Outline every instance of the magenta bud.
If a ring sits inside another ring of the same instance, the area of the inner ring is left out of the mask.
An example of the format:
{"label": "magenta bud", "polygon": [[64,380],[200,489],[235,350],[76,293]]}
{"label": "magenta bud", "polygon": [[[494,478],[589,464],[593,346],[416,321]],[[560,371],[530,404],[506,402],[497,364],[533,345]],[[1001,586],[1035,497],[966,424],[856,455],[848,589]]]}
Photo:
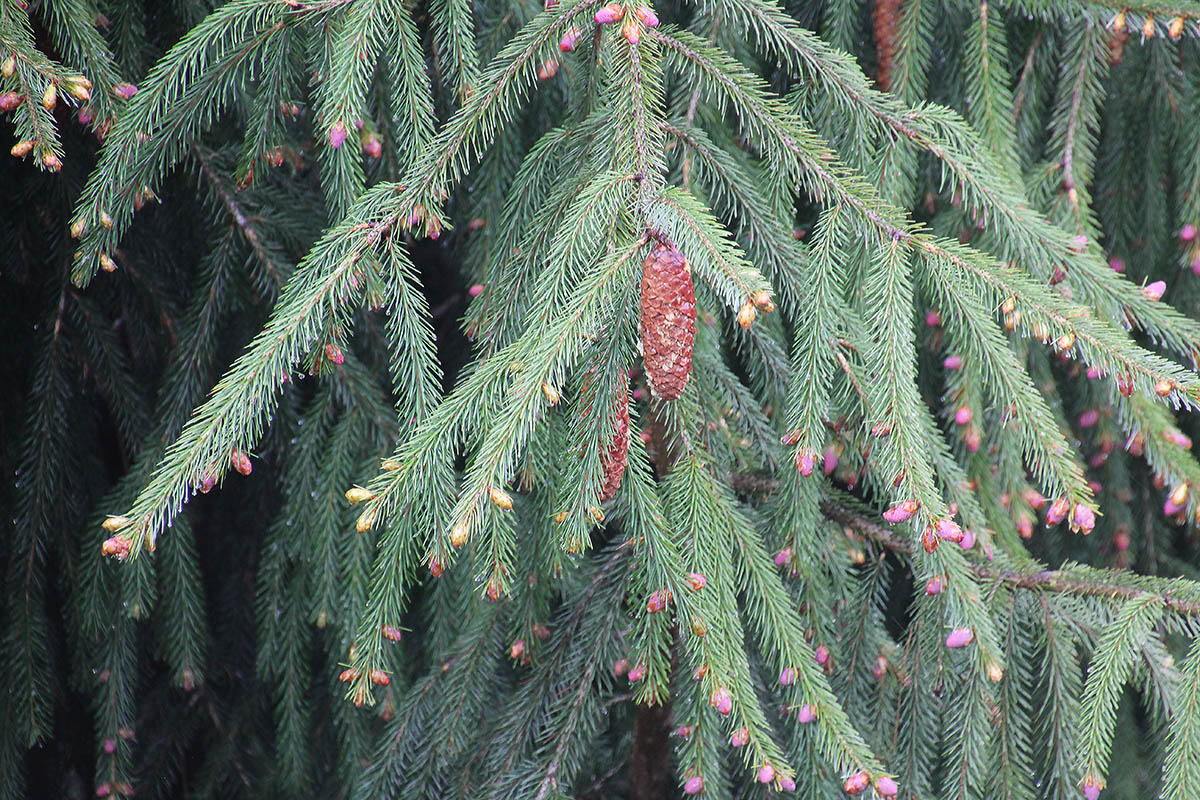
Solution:
{"label": "magenta bud", "polygon": [[785,548],[774,556],[774,564],[777,566],[783,566],[789,562],[791,558],[791,548]]}
{"label": "magenta bud", "polygon": [[973,548],[976,542],[976,538],[974,532],[970,529],[965,529],[962,533],[962,538],[959,544],[962,549],[967,550]]}
{"label": "magenta bud", "polygon": [[1191,449],[1192,443],[1191,438],[1178,431],[1170,431],[1163,435],[1167,441],[1175,445],[1184,449]]}
{"label": "magenta bud", "polygon": [[643,664],[639,664],[629,670],[628,677],[629,682],[634,683],[641,681],[646,676],[646,668]]}
{"label": "magenta bud", "polygon": [[823,457],[823,470],[825,475],[829,475],[833,473],[837,466],[839,459],[839,453],[834,445],[830,445],[826,450]]}
{"label": "magenta bud", "polygon": [[796,786],[794,779],[787,775],[779,777],[779,781],[780,789],[787,792],[791,792],[795,790]]}
{"label": "magenta bud", "polygon": [[780,684],[786,686],[791,685],[796,681],[797,675],[795,668],[789,666],[784,668],[781,672],[779,679]]}
{"label": "magenta bud", "polygon": [[703,789],[703,779],[699,776],[694,776],[686,779],[684,786],[684,792],[688,795],[695,795],[700,793]]}
{"label": "magenta bud", "polygon": [[559,46],[560,51],[565,52],[570,52],[575,49],[581,36],[581,32],[576,27],[571,27],[564,35],[560,41]]}
{"label": "magenta bud", "polygon": [[731,736],[730,741],[732,747],[741,747],[747,744],[749,740],[749,732],[745,727],[737,729]]}
{"label": "magenta bud", "polygon": [[1093,366],[1089,366],[1086,373],[1088,379],[1095,380],[1103,377],[1103,372],[1100,368]]}
{"label": "magenta bud", "polygon": [[611,3],[598,10],[594,16],[594,21],[600,25],[610,24],[619,20],[624,16],[624,7],[616,3]]}
{"label": "magenta bud", "polygon": [[803,477],[807,477],[812,474],[815,464],[815,454],[810,451],[801,449],[797,452],[795,460],[798,469]]}
{"label": "magenta bud", "polygon": [[116,740],[111,738],[104,740],[103,745],[104,752],[107,754],[111,754],[115,752],[116,748]]}
{"label": "magenta bud", "polygon": [[955,412],[954,419],[955,423],[960,426],[968,424],[973,418],[973,413],[969,406],[964,405]]}
{"label": "magenta bud", "polygon": [[948,636],[945,643],[947,648],[956,649],[961,648],[971,644],[974,638],[973,630],[964,626],[953,630]]}
{"label": "magenta bud", "polygon": [[804,704],[798,709],[797,721],[802,724],[808,724],[814,721],[816,718],[815,708],[810,704]]}
{"label": "magenta bud", "polygon": [[941,325],[941,318],[939,312],[933,308],[927,311],[925,318],[925,322],[928,327],[937,327]]}
{"label": "magenta bud", "polygon": [[774,779],[775,771],[773,767],[769,764],[764,764],[759,769],[757,773],[757,778],[759,782],[765,784],[769,783]]}
{"label": "magenta bud", "polygon": [[731,713],[732,709],[732,698],[728,690],[723,687],[718,687],[713,690],[710,696],[709,704],[717,710],[721,715],[727,715]]}
{"label": "magenta bud", "polygon": [[896,782],[893,778],[886,776],[881,776],[876,779],[875,786],[877,793],[884,797],[895,797],[898,793],[898,786]]}
{"label": "magenta bud", "polygon": [[943,518],[937,521],[935,525],[935,529],[938,535],[943,539],[956,543],[962,543],[964,536],[963,532],[959,525],[952,520]]}
{"label": "magenta bud", "polygon": [[1109,267],[1114,271],[1118,273],[1124,273],[1125,267],[1123,260],[1117,257],[1112,257],[1109,261]]}
{"label": "magenta bud", "polygon": [[138,87],[136,85],[129,83],[118,83],[114,88],[114,93],[127,100],[132,98],[138,91]]}
{"label": "magenta bud", "polygon": [[1085,800],[1098,800],[1100,793],[1100,785],[1092,778],[1090,777],[1085,779],[1082,789]]}
{"label": "magenta bud", "polygon": [[470,286],[468,290],[468,294],[472,297],[477,297],[483,292],[484,288],[483,284],[477,283]]}
{"label": "magenta bud", "polygon": [[1064,497],[1057,500],[1052,504],[1047,512],[1046,519],[1047,525],[1053,526],[1061,523],[1065,518],[1069,508],[1069,501]]}
{"label": "magenta bud", "polygon": [[1073,515],[1073,525],[1086,534],[1090,533],[1094,529],[1095,523],[1095,515],[1092,510],[1080,503],[1077,503],[1074,508]]}
{"label": "magenta bud", "polygon": [[1169,498],[1164,502],[1163,511],[1164,515],[1169,517],[1173,516],[1183,510],[1183,506],[1177,504]]}
{"label": "magenta bud", "polygon": [[1079,425],[1083,428],[1089,428],[1094,426],[1099,420],[1099,411],[1094,409],[1090,409],[1083,412],[1079,418]]}
{"label": "magenta bud", "polygon": [[884,518],[888,523],[897,524],[906,521],[911,518],[919,507],[919,503],[913,500],[907,500],[882,513]]}
{"label": "magenta bud", "polygon": [[815,660],[817,664],[823,666],[828,663],[830,655],[828,648],[823,645],[819,645],[815,651]]}
{"label": "magenta bud", "polygon": [[1195,240],[1197,236],[1197,227],[1189,222],[1182,227],[1179,233],[1179,238],[1185,242],[1189,242]]}
{"label": "magenta bud", "polygon": [[1071,242],[1072,249],[1078,252],[1083,252],[1086,248],[1088,241],[1088,236],[1081,234],[1072,237]]}
{"label": "magenta bud", "polygon": [[645,6],[639,6],[635,12],[638,18],[646,27],[655,28],[659,26],[659,20],[655,13],[649,8]]}
{"label": "magenta bud", "polygon": [[1166,285],[1164,281],[1159,280],[1151,283],[1143,287],[1142,292],[1143,296],[1153,301],[1157,301],[1161,299],[1166,289]]}
{"label": "magenta bud", "polygon": [[329,131],[329,142],[331,147],[336,148],[340,147],[344,142],[347,137],[348,132],[345,124],[341,121],[336,121]]}
{"label": "magenta bud", "polygon": [[944,368],[948,370],[958,370],[962,365],[963,360],[961,356],[957,355],[952,355],[944,359],[943,364]]}
{"label": "magenta bud", "polygon": [[929,579],[926,585],[925,591],[927,595],[936,595],[941,593],[945,587],[945,577],[940,575]]}

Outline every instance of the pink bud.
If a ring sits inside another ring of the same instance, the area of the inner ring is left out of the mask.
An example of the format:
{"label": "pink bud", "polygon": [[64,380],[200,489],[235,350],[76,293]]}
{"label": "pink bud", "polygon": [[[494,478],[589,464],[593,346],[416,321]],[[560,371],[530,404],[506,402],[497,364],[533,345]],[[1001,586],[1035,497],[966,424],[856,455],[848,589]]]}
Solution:
{"label": "pink bud", "polygon": [[732,710],[732,698],[728,690],[723,687],[718,687],[713,690],[710,696],[709,704],[717,710],[721,715],[728,715]]}
{"label": "pink bud", "polygon": [[737,729],[731,736],[730,741],[732,747],[741,747],[747,744],[749,740],[749,732],[745,727]]}
{"label": "pink bud", "polygon": [[572,26],[564,35],[560,41],[559,46],[560,51],[565,52],[570,52],[575,49],[581,36],[581,32],[576,27]]}
{"label": "pink bud", "polygon": [[1060,524],[1065,518],[1069,508],[1069,500],[1065,497],[1061,497],[1053,503],[1047,512],[1046,519],[1047,525],[1052,526]]}
{"label": "pink bud", "polygon": [[1109,267],[1114,271],[1120,274],[1125,272],[1125,266],[1123,260],[1117,257],[1112,257],[1109,261]]}
{"label": "pink bud", "polygon": [[774,779],[775,773],[774,768],[769,764],[764,764],[759,769],[757,773],[757,778],[759,782],[765,784],[769,783]]}
{"label": "pink bud", "polygon": [[812,474],[815,464],[815,453],[802,449],[797,452],[795,459],[797,466],[802,476],[807,477]]}
{"label": "pink bud", "polygon": [[784,775],[779,778],[779,783],[781,791],[791,792],[795,790],[796,786],[794,779],[789,776]]}
{"label": "pink bud", "polygon": [[955,412],[954,420],[957,425],[967,425],[973,418],[973,413],[969,406],[964,405]]}
{"label": "pink bud", "polygon": [[676,736],[683,738],[690,738],[693,732],[693,725],[683,725],[676,728],[674,732]]}
{"label": "pink bud", "polygon": [[1189,222],[1182,227],[1179,233],[1179,238],[1185,242],[1189,242],[1195,240],[1197,236],[1197,227]]}
{"label": "pink bud", "polygon": [[1159,280],[1151,283],[1143,287],[1142,292],[1143,296],[1153,301],[1157,301],[1161,299],[1166,289],[1166,285],[1164,281]]}
{"label": "pink bud", "polygon": [[1077,503],[1074,508],[1073,515],[1073,525],[1086,534],[1090,533],[1094,528],[1096,520],[1094,512],[1083,504]]}
{"label": "pink bud", "polygon": [[684,785],[684,793],[690,795],[695,795],[700,793],[703,788],[703,779],[699,776],[694,776],[687,779]]}
{"label": "pink bud", "polygon": [[1167,441],[1181,448],[1190,450],[1192,445],[1191,438],[1178,431],[1169,431],[1163,435]]}
{"label": "pink bud", "polygon": [[1032,538],[1032,521],[1030,517],[1022,515],[1017,521],[1016,526],[1018,533],[1021,538],[1028,539]]}
{"label": "pink bud", "polygon": [[656,590],[650,597],[647,602],[647,609],[648,613],[657,613],[665,609],[667,604],[664,593]]}
{"label": "pink bud", "polygon": [[849,795],[854,796],[863,792],[869,784],[869,777],[865,772],[860,771],[853,774],[847,778],[844,784],[844,791]]}
{"label": "pink bud", "polygon": [[706,586],[707,580],[703,574],[699,573],[689,573],[686,579],[686,582],[693,591],[699,591]]}
{"label": "pink bud", "polygon": [[1100,787],[1095,779],[1089,776],[1088,778],[1085,778],[1082,789],[1085,800],[1098,800],[1100,793]]}
{"label": "pink bud", "polygon": [[111,785],[106,782],[97,786],[95,793],[97,797],[107,797],[111,792]]}
{"label": "pink bud", "polygon": [[876,779],[875,786],[877,793],[884,797],[895,797],[898,793],[898,786],[895,780],[887,776],[881,776]]}
{"label": "pink bud", "polygon": [[839,459],[839,453],[835,445],[830,445],[825,451],[823,459],[823,470],[825,475],[829,475],[833,473],[837,466]]}
{"label": "pink bud", "polygon": [[884,518],[888,523],[897,524],[910,519],[919,507],[919,502],[914,500],[907,500],[882,513]]}
{"label": "pink bud", "polygon": [[791,685],[796,681],[797,673],[795,669],[789,666],[784,668],[781,672],[779,679],[780,684],[786,686]]}
{"label": "pink bud", "polygon": [[948,370],[957,370],[961,367],[963,359],[958,355],[952,355],[944,359],[943,363],[943,367]]}
{"label": "pink bud", "polygon": [[815,660],[818,665],[824,666],[829,661],[830,653],[826,646],[820,644],[815,651]]}
{"label": "pink bud", "polygon": [[612,671],[615,676],[619,677],[625,675],[629,669],[628,660],[623,658],[617,660],[614,664]]}
{"label": "pink bud", "polygon": [[138,87],[130,83],[120,83],[115,85],[113,90],[115,94],[127,100],[132,98],[138,91]]}
{"label": "pink bud", "polygon": [[330,128],[329,135],[329,143],[331,147],[336,148],[340,147],[344,142],[347,136],[348,132],[344,123],[339,120]]}
{"label": "pink bud", "polygon": [[798,711],[797,717],[797,721],[802,724],[808,724],[814,721],[816,718],[815,708],[810,704],[803,704]]}
{"label": "pink bud", "polygon": [[477,297],[483,292],[484,288],[483,284],[477,283],[470,286],[468,290],[468,294],[472,297]]}
{"label": "pink bud", "polygon": [[1089,428],[1094,426],[1099,420],[1099,411],[1094,409],[1089,409],[1082,413],[1079,418],[1079,425],[1083,428]]}
{"label": "pink bud", "polygon": [[107,754],[111,754],[115,752],[116,748],[116,740],[111,738],[104,740],[103,745],[104,752]]}
{"label": "pink bud", "polygon": [[946,577],[942,575],[931,577],[927,582],[925,590],[927,595],[936,595],[941,593],[945,587],[946,581]]}
{"label": "pink bud", "polygon": [[1071,243],[1072,249],[1076,252],[1083,252],[1086,248],[1088,241],[1088,236],[1081,234],[1071,238]]}
{"label": "pink bud", "polygon": [[647,671],[644,664],[639,664],[628,671],[628,678],[629,682],[634,683],[641,681],[645,676]]}
{"label": "pink bud", "polygon": [[962,531],[962,538],[959,544],[962,549],[967,550],[973,548],[976,542],[976,538],[974,532],[969,528]]}
{"label": "pink bud", "polygon": [[953,630],[948,636],[945,643],[947,648],[956,649],[970,645],[974,638],[973,630],[964,626]]}
{"label": "pink bud", "polygon": [[928,327],[937,327],[941,325],[941,318],[939,312],[935,309],[929,309],[925,316],[925,322]]}
{"label": "pink bud", "polygon": [[599,25],[605,25],[620,20],[624,14],[624,7],[616,3],[611,3],[598,10],[594,16],[594,21]]}
{"label": "pink bud", "polygon": [[935,527],[937,534],[943,539],[956,543],[962,543],[964,535],[959,525],[952,520],[943,518],[937,521]]}
{"label": "pink bud", "polygon": [[702,680],[707,673],[707,665],[701,664],[695,668],[693,672],[693,680],[698,681]]}
{"label": "pink bud", "polygon": [[1164,515],[1170,517],[1180,512],[1184,508],[1169,498],[1164,502],[1163,511]]}
{"label": "pink bud", "polygon": [[1100,368],[1093,366],[1089,366],[1086,373],[1087,378],[1091,380],[1095,380],[1103,377],[1104,373]]}
{"label": "pink bud", "polygon": [[777,566],[783,566],[789,562],[791,558],[791,548],[785,548],[774,557],[774,564]]}
{"label": "pink bud", "polygon": [[639,6],[635,11],[638,18],[646,27],[654,28],[658,27],[660,23],[658,18],[654,12],[648,7],[644,6]]}

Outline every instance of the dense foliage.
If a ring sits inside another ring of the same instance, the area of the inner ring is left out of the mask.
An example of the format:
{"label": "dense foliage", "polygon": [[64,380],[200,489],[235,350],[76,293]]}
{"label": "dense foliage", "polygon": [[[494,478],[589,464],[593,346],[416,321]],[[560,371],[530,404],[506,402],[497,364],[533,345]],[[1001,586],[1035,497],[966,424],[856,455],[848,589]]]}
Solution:
{"label": "dense foliage", "polygon": [[2,161],[0,454],[7,518],[0,648],[0,794],[4,797],[743,797],[1066,798],[1200,797],[1200,465],[1192,453],[1200,351],[1200,6],[1054,0],[824,0],[688,0],[655,7],[590,0],[171,0],[0,0],[0,124],[13,152]]}

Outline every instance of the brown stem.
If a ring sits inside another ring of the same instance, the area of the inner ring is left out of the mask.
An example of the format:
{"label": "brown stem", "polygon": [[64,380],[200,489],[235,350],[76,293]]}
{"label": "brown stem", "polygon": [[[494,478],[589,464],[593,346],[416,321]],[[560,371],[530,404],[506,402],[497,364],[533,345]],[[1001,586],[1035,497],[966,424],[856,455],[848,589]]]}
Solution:
{"label": "brown stem", "polygon": [[[998,581],[1017,589],[1048,591],[1123,600],[1153,597],[1158,599],[1168,611],[1186,615],[1200,615],[1200,602],[1174,596],[1168,590],[1152,591],[1137,588],[1106,580],[1090,580],[1056,570],[1029,572],[999,569],[982,564],[972,564],[971,569],[980,579]],[[840,523],[860,535],[891,551],[902,554],[909,554],[913,551],[909,542],[896,536],[891,529],[874,522],[830,499],[821,499],[820,508],[827,518]],[[733,487],[740,491],[760,493],[773,491],[779,484],[775,480],[736,472],[732,477]]]}
{"label": "brown stem", "polygon": [[670,748],[668,734],[671,711],[670,705],[657,704],[639,706],[636,716],[630,766],[630,781],[629,800],[658,800],[669,795],[669,764]]}

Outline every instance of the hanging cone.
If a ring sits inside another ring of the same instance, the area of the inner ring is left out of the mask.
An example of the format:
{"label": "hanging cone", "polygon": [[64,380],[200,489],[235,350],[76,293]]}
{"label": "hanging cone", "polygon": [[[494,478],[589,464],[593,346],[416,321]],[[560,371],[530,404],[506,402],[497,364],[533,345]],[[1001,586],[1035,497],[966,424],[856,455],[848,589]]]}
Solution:
{"label": "hanging cone", "polygon": [[690,374],[696,326],[696,312],[694,287],[686,259],[677,247],[659,242],[643,264],[641,329],[644,363],[651,387],[657,395],[666,400],[674,400],[681,396]]}
{"label": "hanging cone", "polygon": [[604,473],[604,482],[601,487],[600,498],[602,502],[611,499],[620,487],[627,462],[629,444],[630,420],[628,386],[628,375],[623,369],[619,376],[619,393],[614,409],[615,430],[606,452],[602,453],[601,463]]}

